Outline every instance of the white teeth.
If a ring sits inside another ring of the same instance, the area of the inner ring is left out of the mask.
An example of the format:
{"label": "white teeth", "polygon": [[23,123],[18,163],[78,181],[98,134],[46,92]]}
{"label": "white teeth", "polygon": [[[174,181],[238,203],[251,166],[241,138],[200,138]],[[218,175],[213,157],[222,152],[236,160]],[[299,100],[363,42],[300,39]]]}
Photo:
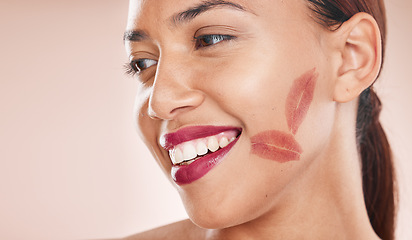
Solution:
{"label": "white teeth", "polygon": [[212,136],[208,138],[207,146],[210,151],[213,152],[217,151],[219,148],[219,144],[216,137],[214,136]]}
{"label": "white teeth", "polygon": [[227,132],[218,134],[214,136],[210,136],[205,138],[197,139],[185,142],[174,147],[173,149],[169,150],[169,155],[171,160],[174,165],[188,165],[195,161],[198,156],[202,156],[210,152],[215,152],[221,148],[227,147],[230,143],[236,139],[236,132],[234,131],[232,132]]}
{"label": "white teeth", "polygon": [[183,154],[181,150],[177,148],[175,150],[171,151],[170,151],[169,155],[171,156],[171,161],[172,159],[173,164],[177,164],[183,162]]}
{"label": "white teeth", "polygon": [[184,143],[183,150],[183,160],[189,160],[194,158],[198,155],[197,154],[195,147],[190,143],[186,143],[185,145]]}
{"label": "white teeth", "polygon": [[205,155],[208,151],[208,149],[206,145],[203,141],[199,141],[196,146],[196,149],[197,155],[202,156],[200,155]]}
{"label": "white teeth", "polygon": [[228,139],[226,137],[222,137],[219,142],[219,146],[222,148],[226,147],[229,143]]}

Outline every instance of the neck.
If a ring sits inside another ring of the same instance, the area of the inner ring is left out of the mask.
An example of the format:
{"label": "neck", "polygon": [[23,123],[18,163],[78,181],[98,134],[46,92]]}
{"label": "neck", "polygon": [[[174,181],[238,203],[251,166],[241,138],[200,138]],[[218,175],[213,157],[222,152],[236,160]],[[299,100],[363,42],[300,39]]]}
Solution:
{"label": "neck", "polygon": [[310,165],[302,177],[284,192],[278,198],[270,212],[250,222],[234,227],[221,230],[210,230],[208,239],[379,239],[371,227],[364,202],[363,195],[360,159],[357,149],[355,132],[356,114],[353,110],[355,102],[337,105],[337,109],[333,129],[329,143]]}

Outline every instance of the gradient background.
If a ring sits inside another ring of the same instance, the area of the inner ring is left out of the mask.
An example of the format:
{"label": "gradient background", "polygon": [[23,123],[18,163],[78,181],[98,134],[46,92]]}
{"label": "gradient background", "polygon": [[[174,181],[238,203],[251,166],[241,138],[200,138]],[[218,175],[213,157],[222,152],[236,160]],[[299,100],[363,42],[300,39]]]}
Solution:
{"label": "gradient background", "polygon": [[[122,64],[127,60],[123,49],[122,34],[125,27],[128,1],[90,0],[65,0],[9,1],[1,0],[0,5],[0,202],[0,240],[28,239],[40,240],[106,238],[123,236],[181,219],[187,218],[178,196],[139,139],[135,131],[132,110],[137,82],[123,74]],[[389,31],[386,64],[377,90],[384,104],[382,119],[393,147],[397,163],[401,204],[399,215],[398,239],[412,239],[412,231],[410,223],[412,216],[412,163],[408,150],[412,141],[412,98],[410,77],[412,49],[412,0],[387,0]]]}

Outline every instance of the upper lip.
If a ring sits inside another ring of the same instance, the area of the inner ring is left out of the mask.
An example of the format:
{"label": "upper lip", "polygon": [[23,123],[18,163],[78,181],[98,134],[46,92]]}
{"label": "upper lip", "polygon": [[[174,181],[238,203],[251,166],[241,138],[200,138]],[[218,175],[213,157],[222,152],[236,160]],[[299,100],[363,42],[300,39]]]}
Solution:
{"label": "upper lip", "polygon": [[230,126],[215,126],[208,125],[204,126],[191,126],[180,129],[178,131],[161,135],[160,140],[160,144],[164,149],[169,150],[173,148],[177,145],[181,143],[196,139],[215,135],[225,131],[234,130],[241,132],[241,128]]}

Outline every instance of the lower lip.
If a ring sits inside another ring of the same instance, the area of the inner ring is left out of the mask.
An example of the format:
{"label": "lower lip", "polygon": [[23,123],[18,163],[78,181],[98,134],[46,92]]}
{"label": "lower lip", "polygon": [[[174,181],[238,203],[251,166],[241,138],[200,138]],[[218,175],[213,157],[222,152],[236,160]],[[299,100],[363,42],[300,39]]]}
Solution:
{"label": "lower lip", "polygon": [[239,136],[227,146],[213,153],[210,153],[205,156],[198,159],[192,163],[188,165],[174,165],[171,170],[171,175],[175,182],[179,185],[189,184],[199,179],[205,175],[220,163],[231,149],[236,143],[240,136]]}

